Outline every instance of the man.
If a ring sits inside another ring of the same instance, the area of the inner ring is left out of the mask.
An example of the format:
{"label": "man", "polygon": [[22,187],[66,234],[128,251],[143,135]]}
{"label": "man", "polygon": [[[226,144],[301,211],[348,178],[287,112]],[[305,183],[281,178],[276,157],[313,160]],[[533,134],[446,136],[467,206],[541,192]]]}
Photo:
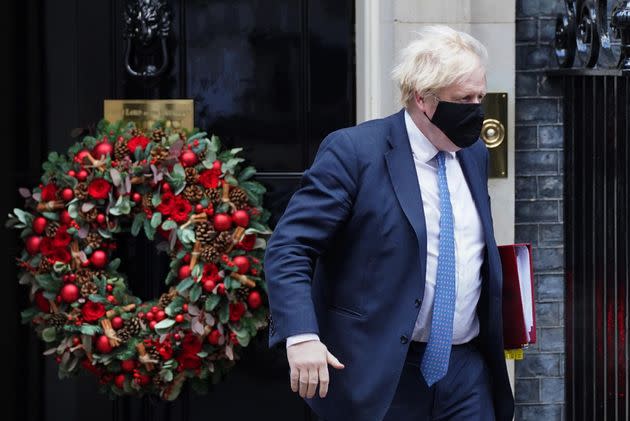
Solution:
{"label": "man", "polygon": [[488,152],[479,138],[483,116],[480,103],[486,91],[485,72],[486,48],[471,36],[443,26],[427,27],[405,50],[393,74],[400,88],[404,109],[392,116],[331,133],[322,143],[312,167],[304,173],[302,186],[293,196],[268,245],[264,263],[271,307],[270,346],[286,339],[291,385],[324,420],[510,420],[513,415],[513,401],[503,354],[501,306],[502,283],[500,261],[494,237],[487,183]]}

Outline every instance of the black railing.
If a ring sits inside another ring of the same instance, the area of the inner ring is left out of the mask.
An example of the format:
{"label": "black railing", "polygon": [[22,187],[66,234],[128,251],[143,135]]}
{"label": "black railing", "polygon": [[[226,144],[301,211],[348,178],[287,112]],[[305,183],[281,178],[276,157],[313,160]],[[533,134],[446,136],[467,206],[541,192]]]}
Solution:
{"label": "black railing", "polygon": [[630,242],[627,225],[628,217],[628,163],[630,159],[628,143],[630,131],[630,79],[619,71],[567,71],[564,76],[565,190],[564,216],[565,220],[566,290],[565,324],[566,328],[566,420],[627,420],[630,414],[628,410],[628,288],[629,272],[628,267]]}

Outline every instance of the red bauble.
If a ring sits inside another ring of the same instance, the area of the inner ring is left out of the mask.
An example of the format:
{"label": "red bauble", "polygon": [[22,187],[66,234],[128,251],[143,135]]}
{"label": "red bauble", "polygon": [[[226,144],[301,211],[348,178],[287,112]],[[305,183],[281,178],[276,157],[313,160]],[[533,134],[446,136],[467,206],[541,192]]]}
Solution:
{"label": "red bauble", "polygon": [[73,190],[69,188],[66,188],[62,190],[61,196],[63,200],[68,202],[69,201],[73,199],[74,195]]}
{"label": "red bauble", "polygon": [[44,292],[40,290],[35,293],[34,298],[35,303],[39,310],[42,312],[48,313],[50,310],[50,304],[48,300],[44,297],[43,293]]}
{"label": "red bauble", "polygon": [[124,323],[123,319],[121,317],[117,316],[111,320],[111,324],[113,328],[117,330],[123,327]]}
{"label": "red bauble", "polygon": [[249,295],[247,299],[247,301],[249,308],[254,309],[255,309],[259,308],[262,304],[262,299],[260,293],[257,291],[252,291]]}
{"label": "red bauble", "polygon": [[213,329],[207,337],[208,342],[213,345],[218,345],[221,337],[221,333],[216,329]]}
{"label": "red bauble", "polygon": [[183,165],[187,167],[194,166],[198,161],[197,155],[191,150],[187,150],[182,153],[180,158]]}
{"label": "red bauble", "polygon": [[100,213],[97,216],[96,220],[98,224],[104,224],[106,222],[106,218],[104,214]]}
{"label": "red bauble", "polygon": [[182,323],[184,320],[184,316],[181,314],[177,314],[175,318],[175,321],[178,323]]}
{"label": "red bauble", "polygon": [[84,159],[87,162],[89,162],[89,158],[87,158],[90,153],[91,152],[86,149],[84,149],[80,151],[75,155],[75,161],[79,163],[83,163]]}
{"label": "red bauble", "polygon": [[179,279],[184,279],[190,276],[192,271],[190,267],[188,265],[184,265],[179,268],[179,274],[178,272]]}
{"label": "red bauble", "polygon": [[90,260],[91,264],[97,268],[104,268],[107,263],[107,255],[104,251],[100,250],[95,250],[92,254],[90,258]]}
{"label": "red bauble", "polygon": [[142,194],[141,196],[138,192],[134,192],[132,196],[132,200],[136,203],[140,202],[142,199]]}
{"label": "red bauble", "polygon": [[121,367],[123,371],[127,372],[131,372],[136,368],[136,364],[135,360],[131,359],[129,359],[121,362]]}
{"label": "red bauble", "polygon": [[155,318],[155,313],[151,312],[147,312],[145,316],[148,321],[153,321]]}
{"label": "red bauble", "polygon": [[222,167],[222,162],[218,160],[217,160],[213,162],[213,169],[218,170],[220,170]]}
{"label": "red bauble", "polygon": [[237,256],[233,259],[233,263],[237,266],[239,275],[240,274],[244,274],[248,272],[250,268],[250,263],[249,259],[245,256]]}
{"label": "red bauble", "polygon": [[232,218],[227,214],[222,213],[220,214],[216,214],[214,217],[214,228],[218,231],[225,231],[230,229],[232,225]]}
{"label": "red bauble", "polygon": [[32,227],[33,231],[37,234],[41,234],[44,232],[47,225],[47,221],[46,218],[42,217],[38,217],[33,220]]}
{"label": "red bauble", "polygon": [[156,325],[158,322],[155,320],[154,320],[149,323],[149,328],[152,330],[154,330]]}
{"label": "red bauble", "polygon": [[112,144],[106,141],[102,141],[102,142],[97,143],[93,149],[92,154],[95,158],[99,159],[102,157],[110,155],[113,152],[114,148]]}
{"label": "red bauble", "polygon": [[85,170],[81,170],[77,173],[76,178],[80,181],[84,181],[87,179],[88,175],[87,171]]}
{"label": "red bauble", "polygon": [[224,295],[225,293],[225,285],[222,283],[220,283],[217,288],[217,293],[220,295]]}
{"label": "red bauble", "polygon": [[114,382],[117,387],[121,389],[123,389],[124,388],[124,384],[126,377],[124,374],[118,374],[115,378]]}
{"label": "red bauble", "polygon": [[76,284],[72,283],[66,283],[62,288],[60,294],[62,300],[67,303],[72,303],[76,301],[79,297],[79,289]]}
{"label": "red bauble", "polygon": [[163,310],[159,310],[156,314],[156,316],[155,317],[158,322],[164,320],[166,318],[166,314]]}
{"label": "red bauble", "polygon": [[25,242],[26,251],[31,255],[33,255],[37,254],[40,250],[42,239],[42,237],[33,235],[27,238]]}
{"label": "red bauble", "polygon": [[212,292],[216,285],[215,281],[214,281],[210,279],[204,281],[202,286],[204,291],[207,292]]}
{"label": "red bauble", "polygon": [[97,338],[96,343],[96,347],[100,354],[101,353],[107,353],[111,352],[113,348],[112,347],[109,342],[109,340],[106,335],[101,335]]}
{"label": "red bauble", "polygon": [[248,226],[250,221],[250,217],[247,211],[243,210],[237,210],[232,216],[232,218],[235,224],[241,227],[246,227]]}
{"label": "red bauble", "polygon": [[60,220],[62,223],[63,224],[68,225],[72,222],[72,218],[67,210],[64,209],[60,214]]}

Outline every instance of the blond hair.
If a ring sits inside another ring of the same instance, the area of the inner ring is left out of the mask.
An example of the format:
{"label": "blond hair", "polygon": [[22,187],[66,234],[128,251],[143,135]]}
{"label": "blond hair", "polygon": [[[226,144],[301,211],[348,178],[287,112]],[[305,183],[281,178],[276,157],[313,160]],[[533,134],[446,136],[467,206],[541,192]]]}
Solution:
{"label": "blond hair", "polygon": [[415,92],[422,95],[434,94],[440,89],[461,81],[472,73],[480,66],[485,67],[488,55],[485,46],[469,34],[455,30],[446,26],[438,25],[426,27],[416,34],[420,37],[413,41],[401,51],[399,64],[392,70],[392,77],[398,84],[401,94],[400,100],[404,106],[408,106],[414,99]]}

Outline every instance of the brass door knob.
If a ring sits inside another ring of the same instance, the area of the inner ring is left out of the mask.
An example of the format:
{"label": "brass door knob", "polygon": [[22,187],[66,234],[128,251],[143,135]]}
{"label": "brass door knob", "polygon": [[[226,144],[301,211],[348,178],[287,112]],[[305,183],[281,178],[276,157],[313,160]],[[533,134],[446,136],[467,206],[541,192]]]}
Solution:
{"label": "brass door knob", "polygon": [[500,145],[504,141],[505,137],[505,129],[502,123],[495,119],[486,119],[483,123],[481,133],[481,137],[484,142],[488,148],[494,148]]}

